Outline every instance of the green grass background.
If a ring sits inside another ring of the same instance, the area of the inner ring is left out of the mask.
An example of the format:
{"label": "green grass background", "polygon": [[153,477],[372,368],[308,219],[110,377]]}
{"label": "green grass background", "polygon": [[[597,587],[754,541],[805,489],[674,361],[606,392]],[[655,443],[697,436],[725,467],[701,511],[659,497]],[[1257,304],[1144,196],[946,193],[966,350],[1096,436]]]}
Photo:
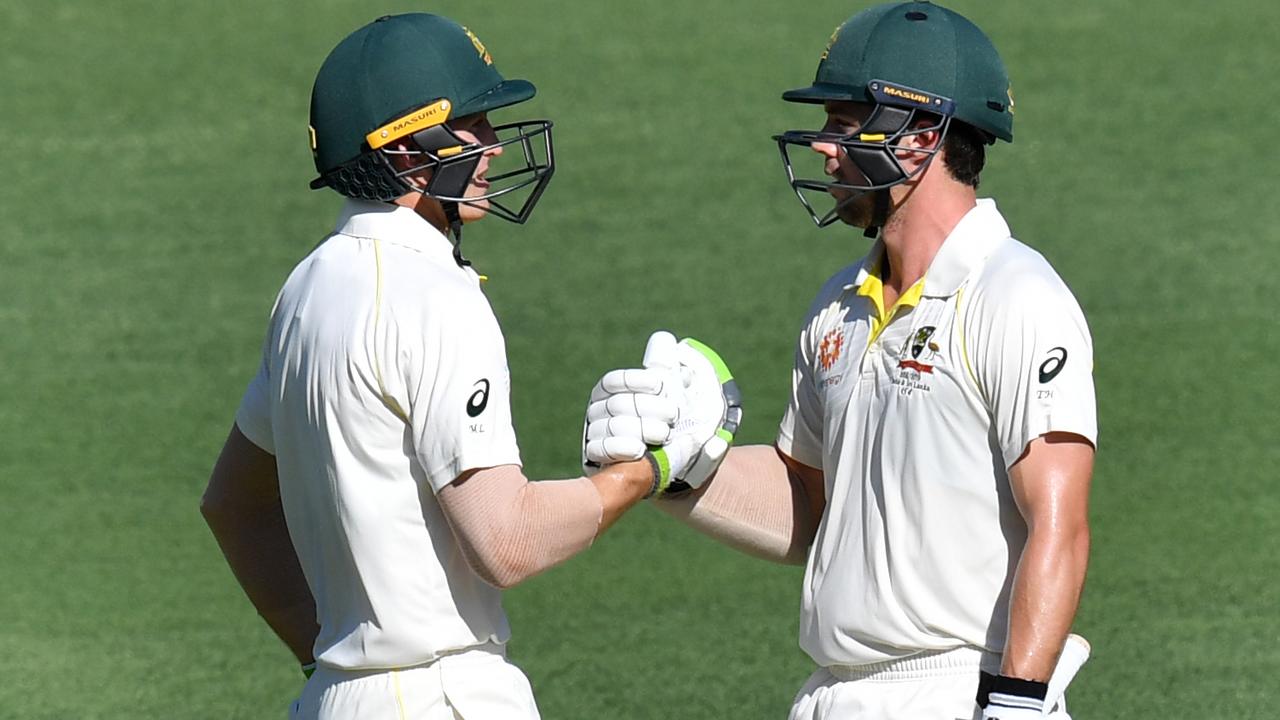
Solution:
{"label": "green grass background", "polygon": [[[330,227],[340,200],[305,189],[312,172],[305,139],[309,85],[324,54],[347,32],[382,12],[429,10],[460,18],[486,42],[506,75],[532,78],[541,90],[526,114],[554,118],[559,171],[530,225],[518,228],[494,219],[468,229],[468,243],[508,338],[517,425],[529,474],[546,478],[574,473],[583,398],[600,371],[635,361],[654,327],[696,335],[723,351],[747,394],[746,442],[770,442],[784,404],[793,338],[808,302],[827,275],[865,251],[859,233],[812,228],[785,184],[770,133],[820,124],[814,109],[779,102],[780,90],[808,82],[831,29],[863,4],[843,2],[501,2],[497,0],[166,3],[8,0],[0,6],[0,548],[0,718],[280,718],[301,683],[296,668],[238,591],[196,509],[199,496],[257,356],[273,296],[289,269]],[[1277,281],[1280,167],[1275,155],[1278,6],[1249,0],[1216,3],[956,1],[1001,47],[1017,92],[1017,143],[996,147],[983,180],[1021,238],[1044,252],[1074,288],[1093,326],[1102,436],[1093,497],[1094,555],[1078,627],[1096,647],[1071,696],[1076,718],[1273,718],[1280,703],[1280,536]],[[782,718],[811,667],[795,643],[801,571],[741,557],[641,506],[583,556],[508,593],[513,657],[531,675],[545,718]]]}

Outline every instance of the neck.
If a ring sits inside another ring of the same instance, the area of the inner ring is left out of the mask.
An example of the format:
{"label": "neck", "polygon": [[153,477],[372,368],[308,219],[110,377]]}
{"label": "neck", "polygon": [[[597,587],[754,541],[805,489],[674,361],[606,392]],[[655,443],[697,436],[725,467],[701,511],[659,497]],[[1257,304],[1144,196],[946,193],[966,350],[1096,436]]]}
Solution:
{"label": "neck", "polygon": [[963,217],[977,204],[974,188],[950,182],[946,187],[930,188],[922,185],[914,188],[904,188],[901,198],[894,197],[896,207],[881,232],[889,267],[882,269],[883,281],[900,293],[923,277],[946,238]]}
{"label": "neck", "polygon": [[448,220],[440,203],[427,195],[417,192],[409,192],[395,199],[394,204],[411,209],[430,223],[443,234],[448,235],[450,229]]}

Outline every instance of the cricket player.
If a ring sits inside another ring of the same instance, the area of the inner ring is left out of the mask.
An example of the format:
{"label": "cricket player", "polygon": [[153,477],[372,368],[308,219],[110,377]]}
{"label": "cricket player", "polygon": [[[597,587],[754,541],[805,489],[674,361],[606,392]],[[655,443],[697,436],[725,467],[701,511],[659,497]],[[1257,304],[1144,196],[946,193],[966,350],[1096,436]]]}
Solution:
{"label": "cricket player", "polygon": [[[499,592],[584,550],[629,507],[669,481],[693,456],[656,452],[585,478],[530,483],[523,474],[511,416],[509,377],[503,335],[461,246],[462,225],[493,214],[522,224],[554,172],[550,122],[534,120],[493,127],[488,113],[528,100],[536,91],[528,81],[502,78],[487,47],[471,31],[442,16],[407,14],[380,18],[344,38],[321,65],[312,91],[310,140],[319,177],[311,186],[331,188],[346,197],[333,232],[293,269],[274,303],[260,368],[249,384],[202,501],[202,511],[238,581],[262,617],[303,665],[309,677],[291,718],[355,719],[465,718],[469,720],[533,719],[539,714],[527,678],[504,657],[510,633]],[[644,438],[657,446],[670,441],[675,412],[670,388],[651,388],[644,412],[657,418]]]}
{"label": "cricket player", "polygon": [[[770,560],[805,564],[799,642],[818,667],[793,701],[791,720],[918,720],[1066,718],[1063,685],[1088,649],[1070,630],[1083,586],[1089,547],[1087,503],[1097,436],[1091,337],[1074,295],[1042,255],[1015,240],[994,202],[975,195],[987,146],[1013,140],[1014,103],[1004,65],[987,36],[963,16],[930,2],[878,4],[841,24],[822,53],[813,84],[783,93],[783,100],[820,106],[826,118],[821,129],[777,135],[789,181],[819,227],[842,222],[876,239],[866,255],[832,277],[817,295],[799,332],[790,396],[774,446],[734,447],[711,480],[695,491],[659,497],[657,506],[718,539]],[[585,439],[587,460],[600,463],[638,458],[644,446],[619,423],[592,425]],[[626,392],[611,398],[619,414],[642,405],[620,400]],[[823,215],[814,210],[814,196],[833,202]],[[1061,654],[1064,670],[1050,683]]]}

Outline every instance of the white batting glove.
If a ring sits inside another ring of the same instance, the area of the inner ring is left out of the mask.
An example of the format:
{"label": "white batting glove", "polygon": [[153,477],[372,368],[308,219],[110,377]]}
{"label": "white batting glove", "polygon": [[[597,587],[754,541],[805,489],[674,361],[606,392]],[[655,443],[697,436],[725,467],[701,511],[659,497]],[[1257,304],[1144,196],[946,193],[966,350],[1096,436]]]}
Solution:
{"label": "white batting glove", "polygon": [[679,414],[678,403],[664,392],[669,379],[666,373],[651,369],[620,369],[607,372],[597,383],[591,393],[584,422],[583,450],[582,457],[584,470],[591,475],[604,464],[642,459],[650,445],[661,446],[669,440],[672,426]]}
{"label": "white batting glove", "polygon": [[651,335],[645,351],[644,369],[611,371],[604,376],[593,391],[586,418],[583,451],[584,469],[590,474],[602,464],[648,457],[655,467],[655,491],[674,492],[700,486],[716,469],[728,450],[741,419],[741,402],[732,376],[716,352],[692,338],[677,344],[674,336],[662,330]]}
{"label": "white batting glove", "polygon": [[1035,718],[1047,718],[1051,720],[1071,720],[1066,708],[1065,691],[1084,663],[1088,660],[1091,650],[1090,644],[1081,635],[1069,634],[1048,683],[1038,683],[1001,677],[997,678],[988,698],[988,704],[983,712],[982,720],[1031,720]]}

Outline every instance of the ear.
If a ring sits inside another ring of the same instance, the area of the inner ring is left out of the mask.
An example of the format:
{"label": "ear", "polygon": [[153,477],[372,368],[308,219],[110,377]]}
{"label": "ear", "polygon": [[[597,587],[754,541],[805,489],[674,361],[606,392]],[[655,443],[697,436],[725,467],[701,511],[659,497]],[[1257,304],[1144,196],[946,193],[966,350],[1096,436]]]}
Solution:
{"label": "ear", "polygon": [[917,131],[903,138],[898,144],[905,147],[922,151],[941,150],[942,134],[940,130],[935,127],[937,123],[921,119],[913,123],[912,130]]}
{"label": "ear", "polygon": [[902,162],[909,172],[914,171],[915,166],[925,161],[928,157],[927,152],[936,151],[941,152],[943,135],[940,130],[934,128],[936,123],[922,119],[915,122],[912,129],[918,131],[902,138],[897,144],[901,149],[895,151],[895,156]]}

